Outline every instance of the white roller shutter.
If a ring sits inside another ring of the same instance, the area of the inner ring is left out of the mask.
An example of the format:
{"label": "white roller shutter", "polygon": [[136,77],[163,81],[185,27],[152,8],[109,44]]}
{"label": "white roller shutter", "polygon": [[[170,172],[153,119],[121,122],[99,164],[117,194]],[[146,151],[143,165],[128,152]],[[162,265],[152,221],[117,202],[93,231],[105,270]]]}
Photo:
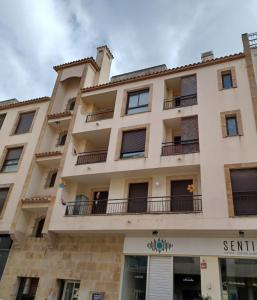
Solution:
{"label": "white roller shutter", "polygon": [[172,257],[160,257],[154,256],[150,257],[148,279],[148,300],[173,300],[173,282],[172,261]]}

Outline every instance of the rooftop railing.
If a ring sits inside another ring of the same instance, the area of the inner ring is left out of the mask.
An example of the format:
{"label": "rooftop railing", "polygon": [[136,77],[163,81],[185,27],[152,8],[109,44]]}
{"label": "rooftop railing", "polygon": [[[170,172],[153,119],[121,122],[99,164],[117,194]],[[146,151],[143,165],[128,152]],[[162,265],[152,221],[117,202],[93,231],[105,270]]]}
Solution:
{"label": "rooftop railing", "polygon": [[109,199],[88,201],[74,202],[69,202],[67,203],[65,215],[68,216],[101,215],[126,214],[151,214],[158,213],[156,214],[175,213],[198,213],[202,212],[202,195],[177,195],[175,196],[147,197],[134,198],[118,199]]}
{"label": "rooftop railing", "polygon": [[198,104],[197,103],[197,94],[192,94],[190,95],[174,97],[167,99],[164,100],[163,108],[164,110],[177,108],[182,107],[190,106]]}
{"label": "rooftop railing", "polygon": [[106,110],[97,112],[89,113],[86,118],[86,122],[93,122],[102,120],[106,119],[113,118],[114,109],[113,111],[113,109],[110,109]]}
{"label": "rooftop railing", "polygon": [[100,151],[95,151],[79,153],[77,159],[76,165],[80,165],[87,164],[96,163],[105,162],[107,157],[107,150],[98,150]]}
{"label": "rooftop railing", "polygon": [[176,155],[194,153],[196,153],[200,151],[199,146],[199,142],[198,138],[193,140],[181,141],[180,143],[176,142],[168,142],[162,143],[162,151],[161,155],[163,156]]}
{"label": "rooftop railing", "polygon": [[249,34],[248,35],[248,36],[250,48],[257,48],[257,32]]}

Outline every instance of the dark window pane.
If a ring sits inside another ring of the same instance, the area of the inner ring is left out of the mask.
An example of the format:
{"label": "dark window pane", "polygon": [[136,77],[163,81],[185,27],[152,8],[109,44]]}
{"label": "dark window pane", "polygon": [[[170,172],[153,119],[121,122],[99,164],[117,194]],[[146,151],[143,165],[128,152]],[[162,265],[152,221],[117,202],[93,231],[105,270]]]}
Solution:
{"label": "dark window pane", "polygon": [[[0,215],[4,206],[5,202],[6,201],[9,190],[9,188],[1,188],[0,191]],[[1,242],[1,237],[0,239],[0,244]]]}
{"label": "dark window pane", "polygon": [[1,129],[6,116],[6,114],[1,114],[0,117],[0,129]]}
{"label": "dark window pane", "polygon": [[16,148],[8,149],[5,159],[5,160],[2,167],[2,172],[7,172],[16,171],[18,166],[19,161],[23,148],[24,147],[18,147],[20,148]]}
{"label": "dark window pane", "polygon": [[20,283],[18,293],[16,299],[17,300],[34,300],[35,298],[37,288],[39,280],[38,278],[31,278],[24,277],[20,278]]}
{"label": "dark window pane", "polygon": [[57,176],[57,172],[53,172],[55,173],[52,173],[50,178],[49,187],[53,187],[55,185],[55,181]]}
{"label": "dark window pane", "polygon": [[237,121],[236,117],[227,117],[226,120],[227,128],[227,132],[228,136],[234,136],[238,135]]}
{"label": "dark window pane", "polygon": [[60,144],[58,145],[65,145],[66,140],[67,136],[66,132],[65,134],[62,135],[60,139]]}
{"label": "dark window pane", "polygon": [[0,235],[0,281],[6,264],[9,253],[10,247],[11,249],[12,241],[9,235]]}
{"label": "dark window pane", "polygon": [[45,218],[38,220],[36,220],[36,228],[35,237],[42,237],[42,232],[45,221]]}
{"label": "dark window pane", "polygon": [[233,86],[231,73],[226,73],[228,74],[222,74],[222,80],[223,88],[226,89],[232,88]]}
{"label": "dark window pane", "polygon": [[34,116],[35,112],[34,111],[32,112],[24,113],[20,114],[20,115],[17,127],[15,131],[15,134],[19,134],[29,132]]}
{"label": "dark window pane", "polygon": [[70,103],[69,108],[69,110],[72,111],[74,110],[75,104],[75,100],[74,100]]}

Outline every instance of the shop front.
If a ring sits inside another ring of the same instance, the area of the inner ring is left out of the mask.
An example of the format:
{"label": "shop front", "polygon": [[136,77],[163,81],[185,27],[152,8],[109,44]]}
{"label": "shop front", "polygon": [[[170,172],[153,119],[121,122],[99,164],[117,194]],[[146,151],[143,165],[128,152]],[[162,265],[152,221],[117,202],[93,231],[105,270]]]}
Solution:
{"label": "shop front", "polygon": [[252,239],[238,238],[234,239],[208,238],[181,238],[159,237],[126,237],[124,243],[124,256],[125,254],[121,296],[121,300],[195,300],[204,299],[219,300],[257,300],[257,239]]}

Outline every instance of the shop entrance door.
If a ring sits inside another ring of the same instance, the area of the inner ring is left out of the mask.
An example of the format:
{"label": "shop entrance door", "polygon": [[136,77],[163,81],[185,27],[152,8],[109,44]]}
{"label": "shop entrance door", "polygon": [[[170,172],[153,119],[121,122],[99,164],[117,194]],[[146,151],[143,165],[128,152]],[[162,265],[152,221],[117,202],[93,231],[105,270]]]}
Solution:
{"label": "shop entrance door", "polygon": [[173,266],[172,257],[151,256],[149,261],[148,276],[148,300],[173,300]]}

